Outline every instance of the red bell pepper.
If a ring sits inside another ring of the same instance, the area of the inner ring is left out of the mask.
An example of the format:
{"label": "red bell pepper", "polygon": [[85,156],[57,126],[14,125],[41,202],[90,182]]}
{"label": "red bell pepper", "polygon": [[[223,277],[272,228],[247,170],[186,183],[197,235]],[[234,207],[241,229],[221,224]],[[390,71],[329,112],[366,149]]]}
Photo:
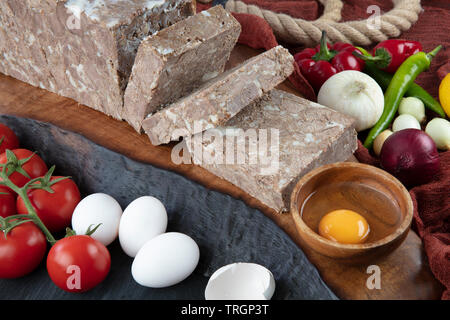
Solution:
{"label": "red bell pepper", "polygon": [[317,93],[326,80],[335,74],[345,70],[352,70],[361,71],[364,67],[364,62],[362,59],[355,57],[352,53],[355,51],[359,52],[360,51],[350,44],[339,42],[332,45],[328,44],[326,40],[326,32],[323,30],[320,45],[315,48],[308,48],[296,54],[294,57],[302,73],[315,90]]}
{"label": "red bell pepper", "polygon": [[423,50],[422,46],[419,42],[399,39],[391,39],[380,42],[373,50],[373,57],[362,56],[356,55],[366,61],[373,61],[378,68],[389,73],[395,73],[401,64],[409,57]]}

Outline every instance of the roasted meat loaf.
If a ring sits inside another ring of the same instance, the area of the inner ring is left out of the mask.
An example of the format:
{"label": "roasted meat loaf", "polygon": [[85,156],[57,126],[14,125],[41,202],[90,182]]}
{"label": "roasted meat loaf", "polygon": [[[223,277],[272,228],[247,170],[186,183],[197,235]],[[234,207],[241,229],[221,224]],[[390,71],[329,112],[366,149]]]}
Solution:
{"label": "roasted meat loaf", "polygon": [[123,106],[123,96],[139,44],[145,37],[188,17],[195,13],[195,1],[190,0],[21,0],[1,0],[0,5],[0,72],[28,83],[73,99],[80,103],[105,113],[120,120]]}
{"label": "roasted meat loaf", "polygon": [[273,90],[261,99],[248,106],[228,122],[225,126],[200,133],[184,141],[191,154],[194,163],[231,182],[269,207],[281,212],[286,211],[289,206],[289,197],[297,181],[304,175],[313,169],[322,165],[346,160],[350,158],[357,147],[357,136],[354,126],[354,119],[334,111],[318,104],[283,91]]}
{"label": "roasted meat loaf", "polygon": [[125,93],[123,118],[134,127],[137,131],[141,130],[142,122],[148,114],[190,93],[197,87],[212,78],[216,77],[222,72],[239,37],[241,29],[239,22],[221,6],[216,6],[177,23],[145,39],[140,45],[130,79]]}
{"label": "roasted meat loaf", "polygon": [[184,136],[188,136],[222,125],[245,107],[271,90],[286,79],[294,70],[294,58],[284,47],[278,46],[255,57],[211,80],[206,83],[199,89],[162,110],[151,115],[144,121],[143,126],[153,145],[164,144]]}

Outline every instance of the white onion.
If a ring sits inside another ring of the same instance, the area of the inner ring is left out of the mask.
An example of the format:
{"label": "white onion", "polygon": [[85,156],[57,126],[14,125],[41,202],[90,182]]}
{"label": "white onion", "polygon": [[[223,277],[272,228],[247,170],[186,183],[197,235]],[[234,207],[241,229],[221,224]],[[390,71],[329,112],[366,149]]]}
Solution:
{"label": "white onion", "polygon": [[424,104],[420,99],[413,97],[406,97],[408,98],[403,98],[400,104],[399,109],[399,114],[408,114],[414,116],[419,122],[420,123],[424,122],[426,118],[425,113],[425,108]]}
{"label": "white onion", "polygon": [[435,118],[428,123],[426,127],[425,131],[433,140],[436,144],[437,148],[443,150],[450,150],[450,123],[448,120],[440,118]]}
{"label": "white onion", "polygon": [[418,121],[415,117],[409,114],[402,114],[395,119],[392,128],[394,132],[395,132],[406,129],[421,129],[420,123]]}
{"label": "white onion", "polygon": [[384,108],[384,96],[381,88],[374,79],[364,73],[357,71],[350,70],[338,73],[329,78],[322,86],[318,95],[318,103],[356,119],[355,127],[358,132],[370,128],[374,126],[381,116]]}
{"label": "white onion", "polygon": [[394,133],[390,130],[385,130],[379,134],[374,141],[373,147],[374,153],[378,156],[380,155],[382,147],[384,143],[389,136],[393,134]]}

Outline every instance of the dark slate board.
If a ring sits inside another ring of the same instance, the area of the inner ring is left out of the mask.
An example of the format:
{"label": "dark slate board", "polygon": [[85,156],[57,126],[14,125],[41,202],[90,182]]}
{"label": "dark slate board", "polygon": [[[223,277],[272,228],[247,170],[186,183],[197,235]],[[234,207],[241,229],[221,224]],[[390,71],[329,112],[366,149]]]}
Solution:
{"label": "dark slate board", "polygon": [[102,147],[77,134],[63,130],[52,125],[29,119],[0,115],[0,121],[13,129],[18,135],[23,147],[37,151],[47,163],[57,165],[57,174],[73,176],[84,196],[91,193],[102,192],[109,194],[118,200],[123,208],[136,198],[145,195],[151,195],[160,199],[166,206],[169,216],[168,231],[178,231],[189,235],[198,243],[201,253],[200,263],[193,275],[179,285],[163,289],[150,289],[139,286],[131,277],[131,266],[132,260],[123,253],[117,240],[109,247],[112,258],[112,267],[109,275],[103,283],[91,291],[83,294],[69,294],[57,288],[48,277],[44,264],[30,275],[20,279],[10,280],[0,280],[0,299],[204,299],[204,292],[209,276],[221,266],[235,262],[252,262],[262,264],[272,271],[276,280],[276,289],[274,299],[337,299],[321,279],[316,269],[307,259],[304,254],[284,232],[271,220],[255,209],[250,208],[243,202],[221,193],[210,190],[175,173],[160,169],[148,164],[139,163]]}

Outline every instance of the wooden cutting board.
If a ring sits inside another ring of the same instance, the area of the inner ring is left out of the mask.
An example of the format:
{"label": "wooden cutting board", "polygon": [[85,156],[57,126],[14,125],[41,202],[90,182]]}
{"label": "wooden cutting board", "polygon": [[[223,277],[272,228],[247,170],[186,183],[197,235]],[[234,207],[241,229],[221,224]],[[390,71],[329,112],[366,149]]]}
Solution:
{"label": "wooden cutting board", "polygon": [[[176,165],[171,162],[171,145],[155,147],[151,144],[147,136],[138,134],[125,122],[114,120],[103,114],[81,105],[72,100],[29,85],[12,78],[0,74],[0,113],[30,118],[51,123],[65,129],[79,133],[96,143],[136,160],[179,173],[207,187],[230,195],[245,202],[250,206],[260,209],[263,213],[275,221],[305,252],[310,260],[318,269],[323,279],[340,298],[347,299],[439,299],[443,289],[431,273],[425,257],[421,242],[417,235],[411,231],[403,244],[390,255],[372,263],[380,267],[381,273],[381,289],[369,290],[365,283],[371,275],[366,272],[369,265],[347,266],[313,252],[304,246],[297,234],[292,217],[288,214],[280,215],[265,206],[257,200],[232,184],[217,177],[200,167],[193,165]],[[235,49],[227,67],[230,68],[260,52],[239,45]],[[279,86],[279,89],[298,94],[288,81]]]}

